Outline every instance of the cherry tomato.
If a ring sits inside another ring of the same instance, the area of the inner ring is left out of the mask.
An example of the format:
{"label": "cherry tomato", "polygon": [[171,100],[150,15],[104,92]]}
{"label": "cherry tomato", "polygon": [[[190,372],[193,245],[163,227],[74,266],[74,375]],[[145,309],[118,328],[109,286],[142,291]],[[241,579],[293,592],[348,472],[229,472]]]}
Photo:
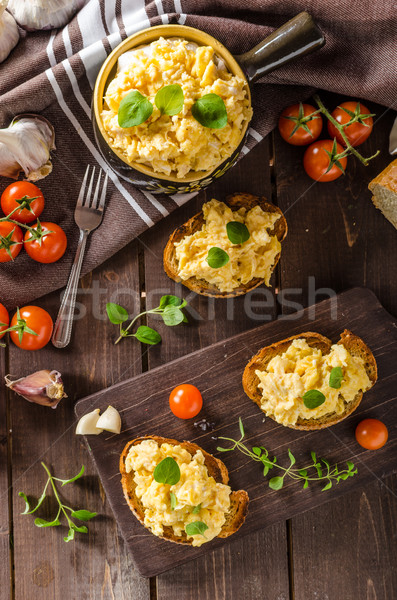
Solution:
{"label": "cherry tomato", "polygon": [[[344,132],[352,146],[357,146],[363,143],[371,134],[373,127],[373,121],[372,116],[368,116],[368,117],[360,119],[355,123],[344,128]],[[370,115],[370,111],[362,104],[355,101],[349,101],[341,104],[331,113],[335,120],[342,125],[344,125],[352,119],[352,115],[347,112],[343,109],[347,109],[351,113],[355,113],[358,104],[359,106],[359,113],[365,115]],[[342,137],[336,127],[328,120],[328,130],[329,134],[332,138],[336,137],[337,141],[344,146],[346,145]]]}
{"label": "cherry tomato", "polygon": [[3,331],[8,328],[9,320],[9,316],[8,312],[4,306],[4,305],[0,303],[0,323],[2,323],[5,325],[0,325],[0,339],[4,336],[4,333],[1,333]]}
{"label": "cherry tomato", "polygon": [[375,450],[384,446],[388,439],[388,430],[384,423],[377,419],[369,418],[360,422],[356,428],[355,435],[357,442],[363,447],[370,450]]}
{"label": "cherry tomato", "polygon": [[1,207],[5,215],[7,216],[25,200],[29,202],[30,210],[27,208],[21,209],[17,211],[12,215],[12,219],[21,223],[30,223],[36,220],[41,214],[44,208],[44,197],[40,189],[32,183],[25,181],[18,181],[9,185],[2,194],[1,199]]}
{"label": "cherry tomato", "polygon": [[182,419],[188,419],[196,416],[201,410],[203,403],[202,397],[200,391],[194,386],[190,384],[183,384],[173,389],[170,395],[169,400],[170,408],[174,415]]}
{"label": "cherry tomato", "polygon": [[[303,165],[306,172],[312,179],[322,182],[327,182],[335,180],[343,174],[342,170],[335,164],[331,168],[328,172],[326,172],[330,163],[330,158],[326,151],[332,153],[333,145],[334,144],[333,140],[320,140],[310,145],[305,152],[303,160]],[[338,159],[344,171],[347,163],[347,157]],[[340,144],[336,144],[336,149],[338,154],[344,150]]]}
{"label": "cherry tomato", "polygon": [[[34,331],[37,335],[27,332],[23,332],[22,341],[19,341],[18,331],[12,331],[10,334],[12,341],[19,347],[26,350],[37,350],[42,348],[50,341],[53,329],[53,322],[51,317],[48,312],[41,308],[36,306],[27,306],[20,309],[19,311],[21,319],[25,325],[24,326]],[[15,313],[11,321],[11,326],[14,326],[18,324],[18,313]]]}
{"label": "cherry tomato", "polygon": [[3,221],[5,222],[0,222],[0,262],[7,262],[11,261],[18,256],[22,248],[23,242],[23,234],[21,229],[19,226],[9,222]]}
{"label": "cherry tomato", "polygon": [[26,232],[24,240],[24,247],[29,256],[34,260],[41,263],[53,263],[57,261],[62,257],[66,250],[67,244],[67,239],[63,229],[54,223],[46,222],[42,222],[31,227],[36,231],[51,232],[40,239],[32,239],[32,234],[28,231]]}
{"label": "cherry tomato", "polygon": [[[317,110],[314,107],[308,104],[299,103],[291,106],[284,109],[279,118],[278,127],[281,135],[284,140],[290,144],[298,146],[309,144],[317,139],[321,132],[323,124],[321,115],[317,114],[311,119],[306,120],[304,119]],[[298,124],[298,129],[294,130]]]}

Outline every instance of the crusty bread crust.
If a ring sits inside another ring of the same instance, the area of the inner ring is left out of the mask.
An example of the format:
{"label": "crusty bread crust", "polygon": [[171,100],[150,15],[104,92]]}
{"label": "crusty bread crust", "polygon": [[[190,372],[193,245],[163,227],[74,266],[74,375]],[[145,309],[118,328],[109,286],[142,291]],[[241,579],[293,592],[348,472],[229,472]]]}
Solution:
{"label": "crusty bread crust", "polygon": [[[160,445],[164,443],[168,443],[174,445],[179,445],[186,450],[193,456],[200,449],[204,456],[208,474],[214,478],[216,482],[227,484],[229,479],[228,471],[223,462],[205,451],[197,445],[188,441],[180,442],[170,438],[166,438],[158,436],[144,436],[146,437],[137,438],[127,443],[122,452],[120,458],[120,465],[121,481],[124,495],[130,509],[139,521],[144,525],[144,508],[140,499],[138,499],[135,493],[136,485],[134,481],[134,471],[127,473],[125,466],[125,462],[131,446],[139,444],[146,439],[150,439],[155,441]],[[236,532],[241,526],[245,520],[248,510],[249,498],[247,492],[243,490],[231,492],[230,499],[230,508],[226,516],[226,520],[218,537],[226,538]],[[184,532],[180,536],[176,536],[172,527],[164,527],[164,532],[162,537],[167,540],[176,543],[188,545],[192,545],[192,540],[189,539]]]}
{"label": "crusty bread crust", "polygon": [[368,186],[373,195],[372,200],[374,204],[393,225],[397,228],[397,159],[395,159],[375,178],[370,182]]}
{"label": "crusty bread crust", "polygon": [[[315,332],[305,332],[290,337],[263,348],[255,355],[251,359],[245,368],[242,380],[244,391],[262,410],[261,405],[262,394],[258,386],[260,382],[258,377],[255,373],[256,370],[264,370],[272,358],[285,352],[294,339],[304,338],[310,347],[321,349],[323,354],[327,354],[330,350],[332,344],[331,340]],[[346,329],[341,335],[338,344],[343,344],[352,356],[358,356],[364,359],[365,369],[373,387],[377,379],[377,367],[375,359],[371,351],[361,338]],[[357,408],[364,394],[360,391],[352,402],[346,403],[344,412],[340,415],[334,412],[316,419],[299,419],[295,425],[287,425],[291,428],[302,430],[313,430],[326,428],[343,420]]]}
{"label": "crusty bread crust", "polygon": [[[264,280],[261,278],[255,278],[246,284],[242,285],[230,292],[221,292],[215,285],[211,284],[205,280],[192,277],[187,280],[182,281],[178,274],[178,262],[176,258],[175,244],[184,238],[195,233],[201,229],[204,223],[204,217],[202,211],[175,230],[171,235],[164,250],[164,255],[163,259],[164,269],[167,275],[176,282],[182,282],[186,287],[199,294],[212,297],[221,298],[235,297],[246,293],[262,284]],[[260,197],[245,193],[236,193],[227,197],[224,201],[234,212],[243,207],[249,210],[258,205],[266,212],[277,213],[281,216],[275,223],[273,228],[269,233],[276,236],[281,243],[286,237],[288,228],[286,220],[281,210],[274,205],[268,202],[265,197]],[[274,270],[280,257],[280,253],[276,256],[272,271]]]}

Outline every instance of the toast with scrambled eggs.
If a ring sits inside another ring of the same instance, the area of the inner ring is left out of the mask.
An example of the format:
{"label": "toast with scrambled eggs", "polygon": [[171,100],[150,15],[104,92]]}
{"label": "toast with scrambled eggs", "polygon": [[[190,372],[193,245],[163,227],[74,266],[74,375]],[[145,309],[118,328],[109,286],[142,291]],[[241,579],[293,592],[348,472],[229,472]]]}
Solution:
{"label": "toast with scrambled eggs", "polygon": [[[135,439],[127,443],[120,457],[121,482],[125,498],[129,507],[137,519],[154,534],[166,540],[185,545],[199,546],[215,537],[225,538],[236,532],[244,522],[248,509],[249,497],[245,490],[232,491],[228,485],[228,471],[224,463],[193,443],[156,436],[148,436]],[[157,483],[153,478],[154,469],[164,457],[170,456],[176,460],[180,468],[180,481],[175,485]],[[204,522],[208,529],[203,534],[189,535],[185,532],[185,525],[198,521]],[[171,500],[171,491],[174,497],[174,506]]]}
{"label": "toast with scrambled eggs", "polygon": [[[374,356],[363,340],[348,330],[344,330],[337,344],[332,344],[331,340],[315,332],[305,332],[275,343],[260,350],[249,362],[244,370],[242,382],[245,393],[257,404],[265,414],[281,424],[295,429],[306,430],[322,429],[338,423],[352,413],[360,403],[364,392],[371,388],[377,380],[377,366]],[[308,407],[303,398],[307,392],[314,391],[321,393],[319,406]],[[340,380],[332,383],[331,372],[336,370]]]}
{"label": "toast with scrambled eggs", "polygon": [[[224,203],[212,200],[203,206],[203,211],[195,215],[172,233],[164,250],[164,268],[167,275],[175,281],[180,282],[193,291],[202,295],[220,298],[234,297],[245,294],[263,283],[269,286],[269,279],[280,257],[281,243],[287,235],[287,223],[282,211],[264,198],[245,193],[236,193],[227,197]],[[250,234],[250,239],[241,244],[231,244],[226,234],[226,223],[237,220],[246,225]],[[210,269],[205,258],[210,247],[220,247],[228,253],[230,260],[224,267]],[[257,276],[258,270],[262,276]]]}

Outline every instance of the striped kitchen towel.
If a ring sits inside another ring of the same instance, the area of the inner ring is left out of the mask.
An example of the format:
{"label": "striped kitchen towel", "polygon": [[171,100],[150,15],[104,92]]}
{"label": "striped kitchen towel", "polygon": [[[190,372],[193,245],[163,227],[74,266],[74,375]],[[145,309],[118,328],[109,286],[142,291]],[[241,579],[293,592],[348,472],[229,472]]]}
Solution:
{"label": "striped kitchen towel", "polygon": [[[281,109],[290,103],[307,96],[312,88],[321,88],[375,101],[391,107],[397,96],[395,26],[394,0],[384,0],[381,11],[375,2],[343,0],[325,3],[320,0],[311,0],[303,5],[299,0],[248,0],[244,4],[230,0],[119,0],[90,0],[64,29],[38,32],[21,32],[22,39],[0,68],[0,126],[5,128],[16,114],[35,112],[43,114],[55,127],[57,149],[53,153],[54,172],[39,184],[47,200],[44,219],[59,223],[67,232],[69,250],[58,263],[51,265],[34,264],[23,252],[15,262],[0,265],[0,301],[12,308],[65,285],[77,243],[78,232],[73,220],[73,210],[87,163],[105,166],[95,144],[90,117],[91,95],[96,76],[107,55],[126,37],[146,27],[169,23],[185,24],[202,29],[220,40],[236,55],[247,50],[304,8],[310,12],[326,36],[327,43],[323,49],[267,76],[254,85],[253,94],[254,117],[244,152],[245,154],[271,130]],[[112,174],[108,205],[102,226],[92,234],[82,271],[88,272],[189,199],[191,195],[168,197],[143,193]],[[0,194],[11,181],[0,177]]]}

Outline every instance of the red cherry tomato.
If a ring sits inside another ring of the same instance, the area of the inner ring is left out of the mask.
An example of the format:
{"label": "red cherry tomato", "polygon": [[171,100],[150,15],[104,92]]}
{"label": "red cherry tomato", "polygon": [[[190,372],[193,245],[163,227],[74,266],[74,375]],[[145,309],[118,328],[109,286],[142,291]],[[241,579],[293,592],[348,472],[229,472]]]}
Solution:
{"label": "red cherry tomato", "polygon": [[[25,326],[34,331],[37,335],[27,332],[23,332],[22,341],[19,341],[18,331],[12,331],[10,334],[12,341],[19,347],[26,350],[37,350],[42,348],[50,341],[53,329],[53,322],[51,317],[48,312],[41,308],[36,306],[27,306],[20,309],[19,311],[21,319],[25,324]],[[18,313],[15,313],[11,321],[11,326],[14,326],[18,324]]]}
{"label": "red cherry tomato", "polygon": [[[327,173],[330,162],[330,158],[326,151],[331,153],[333,148],[334,140],[320,140],[310,145],[305,152],[303,160],[303,165],[306,172],[312,179],[322,182],[327,182],[335,180],[343,174],[342,170],[335,164],[331,168]],[[344,171],[347,164],[347,157],[338,159]],[[339,144],[337,144],[337,154],[343,152],[343,147]]]}
{"label": "red cherry tomato", "polygon": [[170,395],[169,400],[170,408],[174,415],[182,419],[188,419],[196,416],[201,410],[203,403],[202,397],[200,391],[194,386],[190,384],[183,384],[173,389]]}
{"label": "red cherry tomato", "polygon": [[10,262],[16,258],[22,249],[23,243],[23,234],[21,229],[19,226],[9,222],[3,221],[5,222],[0,222],[0,263]]}
{"label": "red cherry tomato", "polygon": [[[344,128],[344,132],[352,146],[357,146],[363,143],[371,134],[373,127],[373,120],[371,116],[361,118],[356,122],[351,125]],[[370,115],[370,111],[362,104],[355,101],[349,101],[341,104],[331,113],[334,118],[339,124],[344,125],[352,119],[352,115],[348,113],[345,109],[353,113],[355,112],[358,104],[360,114],[366,115],[366,114]],[[344,146],[346,145],[342,137],[336,127],[328,120],[328,131],[331,138],[336,137],[337,141]]]}
{"label": "red cherry tomato", "polygon": [[368,418],[359,423],[355,432],[355,436],[358,443],[363,447],[370,450],[375,450],[384,446],[388,439],[388,430],[384,423],[378,420],[379,419]]}
{"label": "red cherry tomato", "polygon": [[[0,303],[0,339],[4,336],[4,333],[1,333],[3,331],[8,328],[9,322],[9,316],[8,312],[4,306],[4,305]],[[1,324],[2,322],[3,324],[2,326]]]}
{"label": "red cherry tomato", "polygon": [[[32,234],[28,231],[26,232],[24,240],[24,247],[29,256],[34,260],[41,263],[53,263],[57,261],[62,257],[66,250],[67,244],[67,239],[63,229],[54,223],[46,222],[41,222],[40,225],[43,232],[49,231],[50,232],[39,240],[32,239]],[[38,223],[31,228],[37,231],[38,229]]]}
{"label": "red cherry tomato", "polygon": [[9,185],[2,194],[1,199],[1,207],[6,217],[25,200],[29,202],[30,209],[24,208],[17,211],[12,215],[12,219],[21,223],[30,223],[36,220],[42,214],[44,207],[44,197],[40,189],[32,183],[25,181],[18,181]]}
{"label": "red cherry tomato", "polygon": [[[279,118],[278,127],[281,135],[284,140],[290,144],[298,146],[309,144],[317,139],[321,132],[323,124],[321,115],[317,114],[312,118],[306,121],[304,119],[316,111],[314,107],[308,104],[295,104],[283,110]],[[293,130],[299,125],[296,131]]]}

